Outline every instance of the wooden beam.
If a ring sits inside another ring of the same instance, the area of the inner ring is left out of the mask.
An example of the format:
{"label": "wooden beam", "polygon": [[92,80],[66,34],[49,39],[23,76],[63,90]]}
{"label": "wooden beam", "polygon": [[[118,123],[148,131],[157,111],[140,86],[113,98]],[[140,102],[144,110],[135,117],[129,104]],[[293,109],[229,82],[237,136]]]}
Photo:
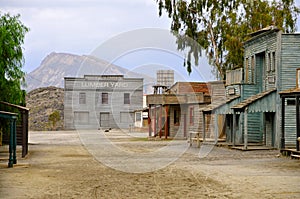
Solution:
{"label": "wooden beam", "polygon": [[165,139],[167,139],[168,135],[168,125],[169,127],[168,120],[168,105],[166,105],[165,108]]}

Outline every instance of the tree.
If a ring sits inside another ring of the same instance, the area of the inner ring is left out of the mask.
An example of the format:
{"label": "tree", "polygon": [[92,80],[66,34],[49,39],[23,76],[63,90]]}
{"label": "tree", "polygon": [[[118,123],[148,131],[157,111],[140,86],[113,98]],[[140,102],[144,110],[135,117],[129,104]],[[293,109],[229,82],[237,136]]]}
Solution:
{"label": "tree", "polygon": [[24,105],[25,99],[25,92],[21,90],[21,85],[25,82],[24,78],[26,74],[22,71],[22,67],[24,63],[22,48],[22,44],[24,43],[24,39],[25,35],[29,30],[20,20],[20,15],[12,16],[9,14],[0,14],[0,93],[0,101],[4,101],[16,104]]}
{"label": "tree", "polygon": [[52,124],[53,129],[57,128],[56,127],[56,124],[59,120],[60,122],[60,115],[59,111],[56,110],[50,114],[48,118],[49,122],[53,123]]}
{"label": "tree", "polygon": [[[253,32],[266,27],[273,25],[285,32],[290,33],[296,30],[295,23],[300,10],[295,5],[294,0],[211,0],[156,0],[159,7],[159,14],[161,17],[163,11],[167,11],[168,17],[172,19],[171,30],[177,37],[177,46],[179,50],[189,50],[184,64],[190,74],[192,70],[191,65],[192,56],[196,65],[198,65],[198,59],[204,49],[209,61],[213,67],[213,70],[219,79],[225,79],[226,70],[242,67],[243,59],[243,42],[249,39],[249,33]],[[196,42],[191,42],[192,39]]]}

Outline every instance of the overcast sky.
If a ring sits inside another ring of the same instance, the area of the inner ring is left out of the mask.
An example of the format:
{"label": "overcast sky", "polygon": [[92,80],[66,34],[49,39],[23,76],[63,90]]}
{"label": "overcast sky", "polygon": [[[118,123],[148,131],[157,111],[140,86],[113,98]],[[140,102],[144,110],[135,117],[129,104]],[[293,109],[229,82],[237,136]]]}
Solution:
{"label": "overcast sky", "polygon": [[[168,31],[170,27],[170,21],[166,16],[162,17],[158,17],[158,8],[155,0],[0,0],[0,12],[8,12],[12,14],[21,14],[21,20],[31,31],[27,33],[24,46],[25,51],[25,65],[24,70],[28,73],[38,67],[45,56],[53,52],[63,52],[76,54],[80,55],[92,53],[104,43],[129,31],[147,28],[159,28]],[[168,67],[174,67],[175,71],[179,67],[182,72],[182,59],[173,59],[167,56],[171,61],[154,61],[158,65],[165,65]],[[127,59],[120,59],[116,63],[121,66],[126,67],[131,64]],[[151,64],[149,60],[144,63],[137,63],[145,66]],[[201,64],[207,65],[206,59],[200,60]],[[195,75],[192,79],[198,79]]]}

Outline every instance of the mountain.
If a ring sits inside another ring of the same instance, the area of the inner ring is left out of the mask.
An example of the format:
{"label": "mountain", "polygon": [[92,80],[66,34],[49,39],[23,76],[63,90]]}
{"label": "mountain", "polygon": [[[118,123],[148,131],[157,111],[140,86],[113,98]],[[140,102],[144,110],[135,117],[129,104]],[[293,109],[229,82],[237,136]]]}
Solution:
{"label": "mountain", "polygon": [[144,93],[152,93],[152,86],[155,82],[155,79],[144,74],[141,74],[129,71],[129,70],[109,63],[109,62],[97,58],[92,56],[85,55],[81,55],[83,56],[66,53],[57,53],[53,52],[45,57],[38,68],[26,75],[27,92],[37,88],[53,86],[63,88],[64,86],[64,77],[82,77],[85,75],[123,75],[126,77],[140,77],[144,78]]}

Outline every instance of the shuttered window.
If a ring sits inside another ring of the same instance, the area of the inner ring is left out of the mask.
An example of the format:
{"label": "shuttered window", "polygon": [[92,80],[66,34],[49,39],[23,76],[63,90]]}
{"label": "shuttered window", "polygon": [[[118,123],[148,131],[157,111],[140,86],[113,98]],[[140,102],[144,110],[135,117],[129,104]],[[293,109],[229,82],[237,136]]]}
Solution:
{"label": "shuttered window", "polygon": [[86,93],[79,93],[79,104],[86,104]]}
{"label": "shuttered window", "polygon": [[124,104],[130,104],[130,94],[128,93],[124,93]]}
{"label": "shuttered window", "polygon": [[255,56],[252,56],[251,61],[251,82],[248,83],[255,83]]}
{"label": "shuttered window", "polygon": [[246,84],[247,83],[249,82],[249,58],[246,58],[245,65],[245,72],[244,70],[245,75],[244,73],[245,77],[244,79]]}
{"label": "shuttered window", "polygon": [[108,104],[108,93],[102,93],[102,104]]}
{"label": "shuttered window", "polygon": [[75,124],[82,124],[86,125],[89,124],[89,112],[74,112],[74,120]]}

